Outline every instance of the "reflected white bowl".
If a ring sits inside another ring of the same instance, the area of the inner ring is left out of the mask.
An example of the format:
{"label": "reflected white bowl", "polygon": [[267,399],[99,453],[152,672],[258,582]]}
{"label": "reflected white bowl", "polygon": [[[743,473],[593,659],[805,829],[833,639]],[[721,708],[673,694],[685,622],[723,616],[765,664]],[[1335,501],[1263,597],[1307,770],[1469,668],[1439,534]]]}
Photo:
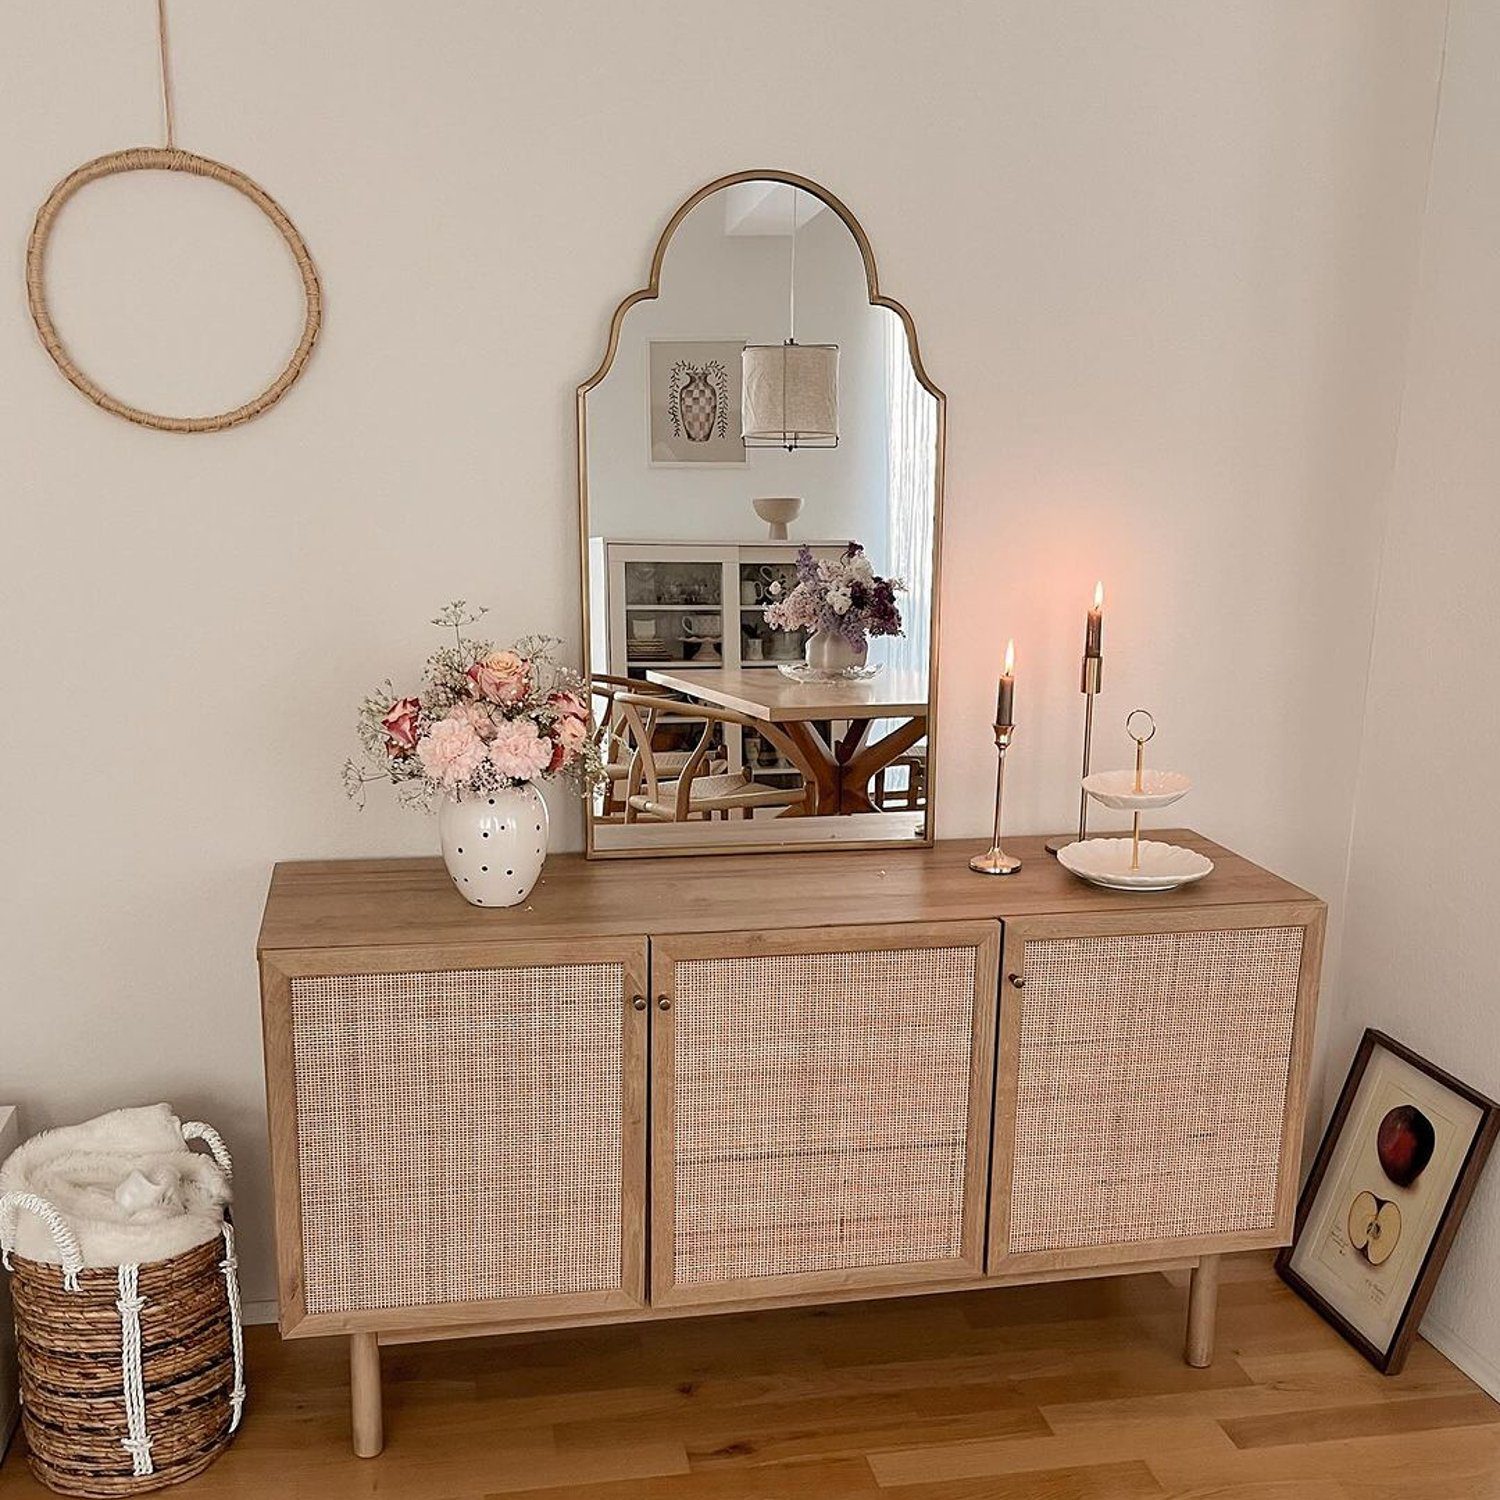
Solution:
{"label": "reflected white bowl", "polygon": [[1204,878],[1214,869],[1213,861],[1195,851],[1153,840],[1141,839],[1139,868],[1131,869],[1132,841],[1130,837],[1091,838],[1068,845],[1058,851],[1058,862],[1078,877],[1096,885],[1119,890],[1169,890]]}
{"label": "reflected white bowl", "polygon": [[788,540],[788,525],[797,519],[803,508],[803,499],[795,497],[761,497],[753,499],[752,503],[757,516],[769,525],[769,537],[774,540]]}
{"label": "reflected white bowl", "polygon": [[1135,772],[1131,769],[1096,772],[1081,781],[1083,788],[1094,800],[1111,809],[1125,811],[1145,811],[1167,806],[1177,801],[1191,789],[1192,783],[1188,776],[1179,772],[1148,769],[1143,772],[1141,792],[1135,791]]}

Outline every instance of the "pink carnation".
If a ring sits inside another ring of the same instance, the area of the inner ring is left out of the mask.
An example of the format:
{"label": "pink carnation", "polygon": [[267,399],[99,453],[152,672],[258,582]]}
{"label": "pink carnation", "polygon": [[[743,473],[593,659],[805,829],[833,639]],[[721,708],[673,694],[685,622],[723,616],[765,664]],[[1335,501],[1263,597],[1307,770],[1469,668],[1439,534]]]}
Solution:
{"label": "pink carnation", "polygon": [[489,747],[490,758],[498,774],[516,781],[528,781],[548,768],[553,756],[553,742],[539,733],[536,723],[530,719],[501,722]]}
{"label": "pink carnation", "polygon": [[419,742],[417,752],[426,774],[448,787],[454,787],[469,779],[485,758],[485,746],[472,726],[461,720],[446,718],[437,722]]}

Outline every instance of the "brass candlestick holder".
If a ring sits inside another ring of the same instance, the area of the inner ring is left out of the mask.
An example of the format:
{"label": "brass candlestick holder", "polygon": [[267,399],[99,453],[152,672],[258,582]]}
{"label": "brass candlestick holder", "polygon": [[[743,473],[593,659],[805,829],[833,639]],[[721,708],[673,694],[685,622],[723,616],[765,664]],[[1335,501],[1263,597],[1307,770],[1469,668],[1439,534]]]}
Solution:
{"label": "brass candlestick holder", "polygon": [[[1082,662],[1080,690],[1085,696],[1085,716],[1082,755],[1082,778],[1087,778],[1091,770],[1091,755],[1094,701],[1102,686],[1102,656],[1095,654],[1085,654]],[[1087,837],[1087,819],[1089,798],[1087,792],[1081,791],[1077,837],[1079,843]],[[1047,841],[1045,849],[1055,856],[1059,850],[1074,841],[1067,836],[1058,836]]]}
{"label": "brass candlestick holder", "polygon": [[1006,754],[1014,735],[1014,724],[995,723],[994,734],[997,751],[997,768],[992,845],[987,851],[970,859],[969,866],[972,871],[993,875],[1012,875],[1021,868],[1021,861],[1005,852],[1001,845],[1001,828]]}

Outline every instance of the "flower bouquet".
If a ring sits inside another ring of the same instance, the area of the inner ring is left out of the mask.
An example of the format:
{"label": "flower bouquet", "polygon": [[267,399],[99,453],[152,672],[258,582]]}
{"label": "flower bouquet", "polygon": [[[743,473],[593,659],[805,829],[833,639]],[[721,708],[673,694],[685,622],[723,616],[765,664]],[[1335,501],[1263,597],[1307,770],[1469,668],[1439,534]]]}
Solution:
{"label": "flower bouquet", "polygon": [[431,622],[453,633],[453,642],[432,653],[425,666],[425,684],[416,695],[399,694],[390,680],[363,701],[357,729],[365,755],[345,763],[345,789],[362,804],[370,781],[391,781],[404,804],[428,809],[438,803],[441,846],[453,883],[473,905],[505,906],[524,900],[540,872],[547,848],[548,816],[535,782],[549,777],[569,780],[584,794],[602,779],[600,756],[592,731],[587,683],[555,661],[556,640],[545,636],[526,637],[507,650],[463,634],[486,613],[456,600]]}
{"label": "flower bouquet", "polygon": [[788,592],[779,581],[769,585],[771,598],[764,611],[766,622],[776,630],[807,630],[806,663],[782,666],[786,675],[814,680],[873,676],[878,669],[865,666],[869,636],[900,636],[903,622],[894,597],[906,588],[900,579],[877,577],[861,545],[851,541],[837,559],[816,560],[808,546],[798,549],[796,583]]}

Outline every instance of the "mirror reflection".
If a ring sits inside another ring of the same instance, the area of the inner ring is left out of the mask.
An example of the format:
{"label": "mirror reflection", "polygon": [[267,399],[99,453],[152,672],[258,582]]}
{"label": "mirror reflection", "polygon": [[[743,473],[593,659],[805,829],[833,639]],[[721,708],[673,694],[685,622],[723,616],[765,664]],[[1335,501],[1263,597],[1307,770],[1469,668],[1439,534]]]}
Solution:
{"label": "mirror reflection", "polygon": [[672,230],[661,261],[658,295],[627,308],[611,360],[581,395],[589,667],[610,779],[591,807],[590,851],[598,854],[908,841],[930,837],[929,723],[935,532],[940,470],[938,399],[918,377],[903,319],[871,301],[862,248],[842,215],[815,193],[787,182],[735,181],[703,196]]}

